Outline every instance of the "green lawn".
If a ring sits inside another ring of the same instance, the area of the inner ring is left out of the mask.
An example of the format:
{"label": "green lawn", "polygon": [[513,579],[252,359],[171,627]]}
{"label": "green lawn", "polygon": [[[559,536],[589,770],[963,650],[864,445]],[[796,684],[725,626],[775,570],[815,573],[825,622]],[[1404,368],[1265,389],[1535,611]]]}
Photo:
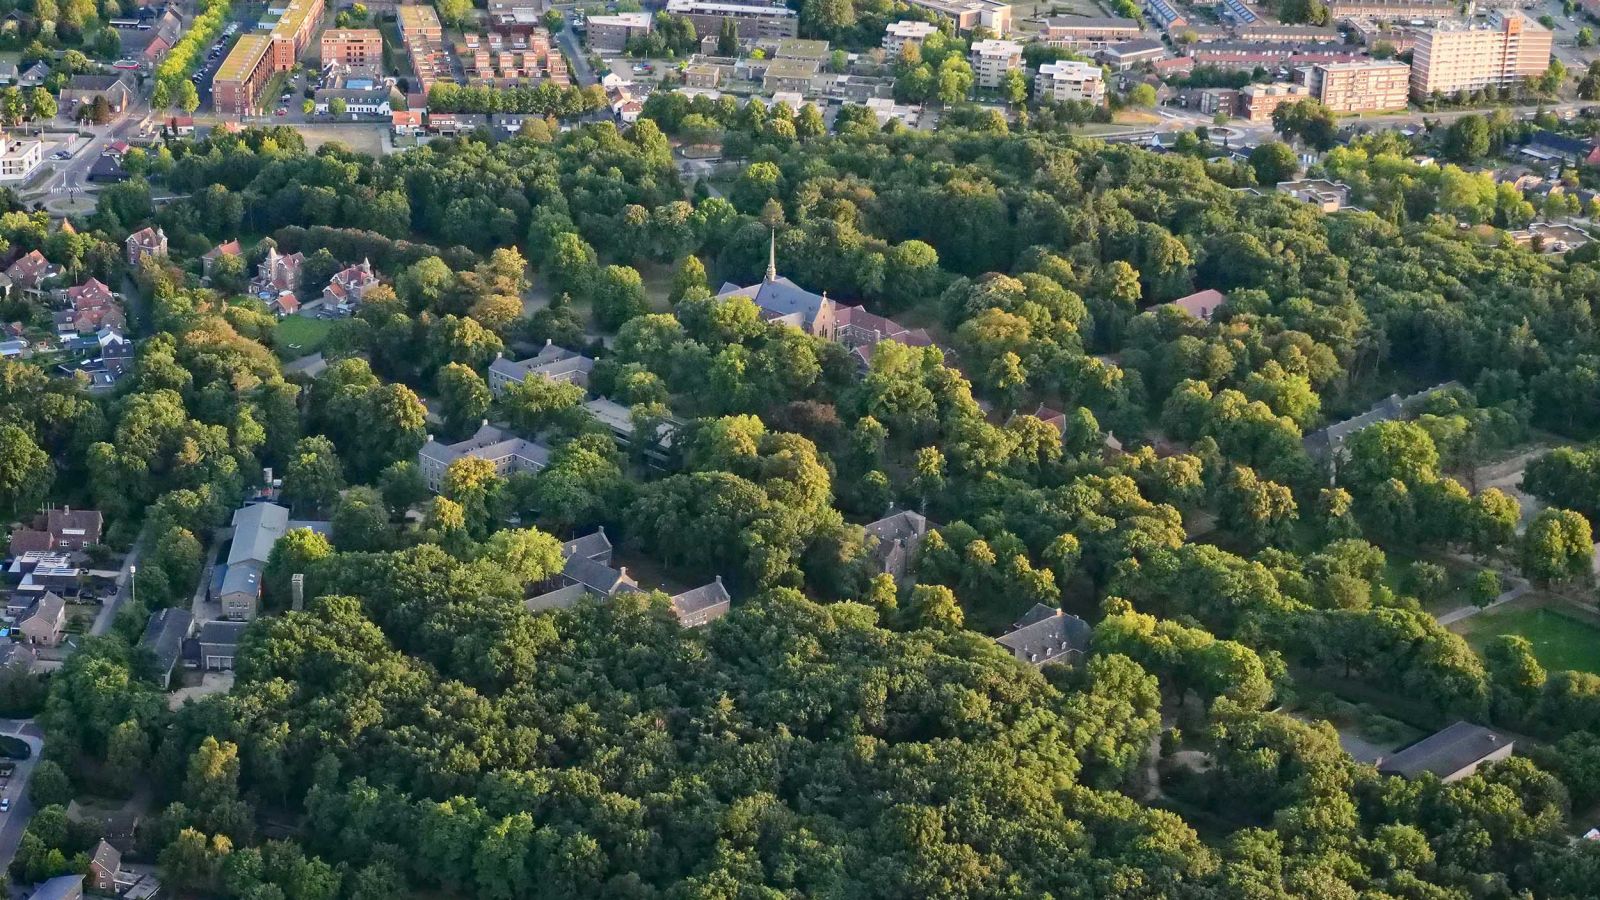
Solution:
{"label": "green lawn", "polygon": [[281,358],[290,361],[317,352],[322,346],[333,326],[333,320],[316,319],[297,315],[281,319],[274,331],[272,341]]}
{"label": "green lawn", "polygon": [[1479,652],[1493,637],[1504,634],[1518,634],[1529,640],[1538,659],[1549,670],[1575,670],[1600,674],[1600,629],[1553,609],[1536,608],[1496,610],[1485,612],[1464,621],[1465,637]]}

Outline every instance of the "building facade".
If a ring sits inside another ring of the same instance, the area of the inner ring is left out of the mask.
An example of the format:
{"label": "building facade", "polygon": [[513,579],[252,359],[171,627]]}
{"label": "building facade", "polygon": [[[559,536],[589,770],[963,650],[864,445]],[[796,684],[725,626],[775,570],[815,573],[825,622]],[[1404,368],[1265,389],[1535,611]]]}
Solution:
{"label": "building facade", "polygon": [[1291,103],[1310,98],[1310,91],[1306,85],[1289,83],[1250,84],[1240,90],[1240,117],[1252,122],[1270,121],[1274,110],[1279,106],[1286,103]]}
{"label": "building facade", "polygon": [[331,29],[323,33],[320,43],[320,57],[323,67],[336,63],[352,66],[380,66],[383,58],[383,41],[381,32],[376,29]]}
{"label": "building facade", "polygon": [[625,49],[629,42],[650,34],[653,21],[648,13],[634,12],[609,15],[590,16],[587,21],[587,40],[590,47],[599,50],[619,52]]}
{"label": "building facade", "polygon": [[1069,60],[1058,60],[1041,65],[1035,79],[1035,99],[1059,102],[1077,101],[1100,105],[1104,100],[1104,87],[1103,72],[1099,67],[1079,61]]}
{"label": "building facade", "polygon": [[1335,113],[1347,113],[1403,109],[1407,105],[1411,67],[1404,63],[1389,61],[1318,64],[1297,70],[1296,80],[1306,84],[1312,96]]}
{"label": "building facade", "polygon": [[245,115],[254,109],[259,91],[273,74],[269,52],[272,41],[268,34],[252,33],[241,36],[213,76],[213,105],[218,114]]}
{"label": "building facade", "polygon": [[1410,92],[1415,99],[1424,100],[1432,96],[1476,91],[1491,87],[1503,88],[1540,75],[1549,67],[1553,44],[1552,32],[1520,12],[1498,10],[1491,13],[1487,24],[1444,23],[1418,33],[1410,75]]}
{"label": "building facade", "polygon": [[685,17],[694,23],[697,34],[720,34],[723,20],[732,20],[740,41],[752,41],[757,39],[794,37],[797,33],[798,13],[783,6],[724,2],[709,0],[667,0],[667,12]]}
{"label": "building facade", "polygon": [[886,27],[882,45],[888,55],[893,58],[898,56],[907,43],[920,47],[925,39],[938,30],[934,23],[907,20],[890,23]]}
{"label": "building facade", "polygon": [[25,179],[35,171],[42,162],[42,141],[23,138],[21,139],[0,133],[0,181],[13,181]]}
{"label": "building facade", "polygon": [[1012,16],[1011,6],[998,0],[907,0],[911,5],[938,13],[951,19],[954,23],[958,32],[967,33],[978,27],[986,28],[996,35],[1003,36],[1011,32]]}
{"label": "building facade", "polygon": [[1053,45],[1077,48],[1100,49],[1112,44],[1138,39],[1143,32],[1136,20],[1123,18],[1069,16],[1046,18],[1040,35],[1041,39]]}
{"label": "building facade", "polygon": [[970,49],[970,61],[978,88],[999,88],[1008,72],[1022,68],[1022,44],[1015,41],[992,39],[973,42]]}

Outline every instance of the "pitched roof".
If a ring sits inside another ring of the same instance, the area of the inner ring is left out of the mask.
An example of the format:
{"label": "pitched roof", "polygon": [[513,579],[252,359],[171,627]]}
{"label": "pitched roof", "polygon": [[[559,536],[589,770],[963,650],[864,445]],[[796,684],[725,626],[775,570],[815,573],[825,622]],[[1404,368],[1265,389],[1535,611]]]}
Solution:
{"label": "pitched roof", "polygon": [[289,528],[288,509],[274,503],[257,503],[237,509],[233,517],[234,534],[227,562],[230,567],[237,563],[252,560],[263,563],[267,561],[273,546]]}
{"label": "pitched roof", "polygon": [[202,644],[206,644],[227,646],[231,645],[236,646],[249,623],[219,620],[211,620],[203,624],[198,635],[198,641]]}
{"label": "pitched roof", "polygon": [[74,900],[81,897],[84,879],[84,875],[62,875],[50,879],[40,884],[32,895],[33,900]]}
{"label": "pitched roof", "polygon": [[17,555],[30,551],[46,551],[52,549],[54,542],[53,536],[47,531],[38,530],[29,528],[20,528],[12,532],[10,539],[10,550],[13,555]]}
{"label": "pitched roof", "polygon": [[194,624],[194,616],[189,610],[177,608],[165,608],[156,612],[150,619],[140,641],[140,646],[150,651],[155,656],[158,672],[170,672],[181,654],[183,641],[188,635]]}
{"label": "pitched roof", "polygon": [[91,855],[91,865],[115,873],[120,867],[121,852],[106,841],[103,837],[95,847]]}
{"label": "pitched roof", "polygon": [[670,597],[674,613],[681,619],[720,605],[731,603],[731,597],[722,581],[721,576],[717,576],[713,582]]}
{"label": "pitched roof", "polygon": [[154,227],[147,227],[128,236],[127,242],[148,250],[154,250],[159,248],[165,239],[162,229]]}
{"label": "pitched roof", "polygon": [[1017,624],[1014,630],[998,638],[997,642],[1013,652],[1019,659],[1039,665],[1061,658],[1074,651],[1081,653],[1088,650],[1091,631],[1090,626],[1083,619],[1042,604],[1037,604]]}
{"label": "pitched roof", "polygon": [[801,328],[810,329],[824,305],[832,302],[823,296],[807,291],[785,277],[777,276],[747,287],[739,287],[730,283],[724,284],[718,295],[718,299],[736,296],[748,297],[764,312],[769,320],[794,315],[799,315]]}
{"label": "pitched roof", "polygon": [[625,570],[618,570],[583,556],[573,556],[567,560],[563,570],[563,576],[572,581],[585,586],[605,596],[610,596],[622,590],[635,588],[636,584],[628,575]]}
{"label": "pitched roof", "polygon": [[242,255],[242,248],[238,240],[235,239],[218,245],[205,253],[202,258],[209,260],[214,260],[224,256],[237,256]]}
{"label": "pitched roof", "polygon": [[98,510],[90,509],[75,509],[65,508],[50,508],[46,513],[47,530],[54,536],[86,537],[97,542],[101,532],[103,520],[102,514]]}
{"label": "pitched roof", "polygon": [[422,456],[446,465],[463,456],[471,456],[487,459],[496,459],[511,456],[523,459],[541,468],[548,465],[551,452],[545,445],[514,436],[485,422],[471,438],[449,445],[430,439],[420,451]]}
{"label": "pitched roof", "polygon": [[1214,289],[1206,289],[1174,300],[1165,305],[1176,307],[1203,321],[1208,321],[1215,312],[1226,300],[1225,295]]}
{"label": "pitched roof", "polygon": [[531,613],[555,609],[565,609],[574,606],[583,597],[592,594],[591,589],[580,583],[573,583],[525,600],[524,605]]}
{"label": "pitched roof", "polygon": [[864,526],[866,531],[879,539],[882,543],[889,543],[898,540],[906,540],[923,536],[927,530],[927,519],[919,513],[909,510],[904,510],[890,515]]}
{"label": "pitched roof", "polygon": [[579,556],[589,559],[610,558],[613,545],[602,527],[591,533],[568,541],[563,544],[562,552],[565,558]]}
{"label": "pitched roof", "polygon": [[1448,727],[1410,746],[1381,762],[1379,768],[1381,772],[1413,779],[1428,771],[1443,779],[1482,761],[1489,755],[1512,745],[1511,739],[1487,728],[1463,721],[1458,721]]}
{"label": "pitched roof", "polygon": [[71,77],[65,86],[65,90],[89,92],[104,92],[112,89],[120,85],[124,89],[128,88],[122,76],[115,75],[80,74]]}
{"label": "pitched roof", "polygon": [[89,305],[100,305],[114,303],[116,298],[111,289],[94,277],[90,277],[88,280],[67,290],[67,298],[74,308],[80,308]]}
{"label": "pitched roof", "polygon": [[54,628],[59,628],[64,621],[65,605],[63,598],[51,591],[47,591],[39,597],[18,621],[19,625],[36,622],[48,625]]}

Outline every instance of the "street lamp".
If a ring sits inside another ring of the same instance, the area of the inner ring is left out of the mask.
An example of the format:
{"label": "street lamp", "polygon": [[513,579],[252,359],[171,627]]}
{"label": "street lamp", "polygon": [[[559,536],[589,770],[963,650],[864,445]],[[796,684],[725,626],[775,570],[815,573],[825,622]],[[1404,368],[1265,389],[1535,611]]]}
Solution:
{"label": "street lamp", "polygon": [[130,601],[136,603],[136,583],[137,565],[129,565],[130,583]]}

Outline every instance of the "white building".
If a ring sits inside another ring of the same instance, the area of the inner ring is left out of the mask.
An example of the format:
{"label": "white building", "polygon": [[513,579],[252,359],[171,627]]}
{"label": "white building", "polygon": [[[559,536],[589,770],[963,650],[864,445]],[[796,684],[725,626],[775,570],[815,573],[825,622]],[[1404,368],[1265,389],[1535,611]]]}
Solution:
{"label": "white building", "polygon": [[18,139],[0,133],[0,144],[4,145],[0,152],[0,181],[22,180],[30,176],[42,162],[42,141],[30,139]]}
{"label": "white building", "polygon": [[1083,101],[1098,105],[1104,101],[1104,86],[1102,70],[1098,67],[1081,61],[1059,60],[1044,64],[1039,69],[1035,82],[1035,99],[1039,101],[1051,100],[1056,102]]}
{"label": "white building", "polygon": [[999,88],[1008,72],[1021,68],[1023,45],[1015,41],[990,39],[973,42],[970,49],[970,62],[975,75],[976,85],[981,88]]}
{"label": "white building", "polygon": [[928,37],[939,30],[933,23],[907,20],[890,23],[886,28],[882,44],[883,48],[891,58],[896,58],[907,43],[919,46]]}

